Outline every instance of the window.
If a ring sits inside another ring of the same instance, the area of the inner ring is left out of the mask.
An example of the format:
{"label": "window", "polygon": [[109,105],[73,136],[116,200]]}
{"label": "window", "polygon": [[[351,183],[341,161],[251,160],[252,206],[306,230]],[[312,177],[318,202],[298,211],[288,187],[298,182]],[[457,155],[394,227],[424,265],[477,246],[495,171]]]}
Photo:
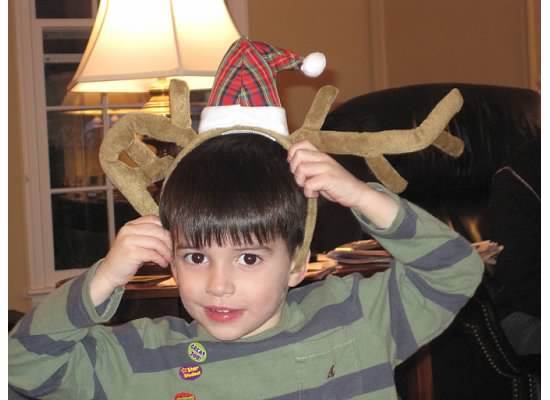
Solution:
{"label": "window", "polygon": [[[26,114],[21,118],[27,199],[26,206],[30,273],[30,294],[36,299],[48,292],[61,280],[77,275],[105,255],[119,228],[129,220],[139,216],[105,176],[98,161],[98,150],[104,134],[111,124],[127,112],[141,108],[148,98],[148,94],[112,94],[108,95],[67,93],[66,88],[78,66],[92,28],[99,0],[18,0],[15,4],[16,45],[18,49],[19,81],[21,103],[20,108]],[[230,1],[229,7],[246,35],[246,2]],[[179,150],[158,142],[148,141],[162,154],[175,154]],[[192,116],[197,118],[201,106],[192,108]],[[159,184],[150,188],[154,196],[159,190]]]}
{"label": "window", "polygon": [[34,0],[24,0],[17,3],[18,48],[20,52],[21,75],[28,81],[22,85],[24,102],[21,108],[27,113],[23,129],[29,194],[28,209],[29,247],[31,254],[31,295],[49,291],[59,281],[77,274],[105,255],[118,227],[138,215],[105,177],[98,160],[98,150],[105,131],[123,112],[142,107],[147,95],[104,95],[67,93],[66,88],[78,66],[89,36],[97,8],[97,0]]}

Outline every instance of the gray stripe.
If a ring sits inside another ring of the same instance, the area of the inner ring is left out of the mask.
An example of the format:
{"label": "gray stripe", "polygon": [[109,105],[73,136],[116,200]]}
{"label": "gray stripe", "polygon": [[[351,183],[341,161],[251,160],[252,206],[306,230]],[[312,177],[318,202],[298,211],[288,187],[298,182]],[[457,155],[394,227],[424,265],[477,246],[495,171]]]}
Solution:
{"label": "gray stripe", "polygon": [[409,239],[413,238],[416,234],[418,216],[417,215],[406,200],[402,199],[402,206],[405,212],[405,216],[401,223],[398,227],[393,234],[388,236],[392,239]]}
{"label": "gray stripe", "polygon": [[74,341],[53,340],[47,335],[30,335],[30,329],[35,310],[35,308],[23,317],[17,330],[12,337],[17,339],[27,351],[40,355],[47,355],[57,357],[72,350],[75,344]]}
{"label": "gray stripe", "polygon": [[14,330],[12,335],[13,337],[26,336],[30,335],[30,329],[36,308],[33,308],[33,309],[24,315],[19,322],[17,328]]}
{"label": "gray stripe", "polygon": [[315,388],[306,389],[299,392],[291,393],[273,398],[270,400],[310,399],[314,400],[321,399],[348,399],[360,395],[391,387],[394,385],[393,372],[391,365],[388,363],[384,363],[367,368],[354,373],[331,379],[325,384]]}
{"label": "gray stripe", "polygon": [[94,390],[93,400],[97,400],[101,399],[102,400],[107,398],[101,383],[97,375],[96,367],[96,363],[97,357],[96,348],[97,342],[95,338],[91,336],[86,336],[81,342],[88,355],[90,361],[93,368]]}
{"label": "gray stripe", "polygon": [[96,400],[106,400],[108,399],[106,394],[94,370],[94,395],[93,399]]}
{"label": "gray stripe", "polygon": [[[208,359],[203,363],[209,363],[247,356],[271,350],[302,341],[319,333],[350,324],[363,317],[362,311],[358,296],[358,290],[360,275],[354,273],[352,290],[349,296],[343,302],[325,307],[315,314],[307,324],[296,332],[282,332],[270,338],[254,342],[234,342],[230,343],[201,341],[208,353]],[[162,346],[154,349],[144,348],[143,340],[134,325],[130,323],[112,328],[113,332],[123,349],[131,367],[134,372],[155,372],[180,366],[182,362],[182,354],[187,354],[187,347],[190,341],[173,345]]]}
{"label": "gray stripe", "polygon": [[81,342],[88,355],[89,358],[92,366],[95,368],[96,360],[96,339],[88,335],[88,336],[84,337]]}
{"label": "gray stripe", "polygon": [[429,271],[450,267],[467,257],[471,254],[473,250],[471,244],[460,236],[449,240],[427,254],[410,263],[409,265],[422,270]]}
{"label": "gray stripe", "polygon": [[412,282],[422,295],[441,307],[453,313],[457,313],[469,299],[469,297],[462,294],[445,293],[438,290],[429,285],[423,278],[411,269],[406,269],[406,277]]}
{"label": "gray stripe", "polygon": [[295,288],[290,289],[287,296],[287,303],[300,303],[315,289],[323,285],[324,281],[319,281],[317,282],[311,283],[301,287]]}
{"label": "gray stripe", "polygon": [[78,277],[72,282],[67,299],[66,312],[68,318],[75,327],[80,328],[90,326],[94,324],[84,306],[83,299],[82,301],[83,285],[86,277],[85,273]]}
{"label": "gray stripe", "polygon": [[29,391],[18,388],[11,386],[14,391],[16,392],[32,398],[38,398],[46,395],[52,392],[58,388],[65,374],[67,368],[67,364],[65,364],[61,367],[43,383],[38,387],[34,389]]}
{"label": "gray stripe", "polygon": [[418,347],[409,322],[404,309],[397,281],[397,276],[395,272],[395,265],[391,265],[390,269],[389,286],[388,290],[390,309],[390,313],[391,333],[396,345],[396,355],[400,360],[404,360],[414,352]]}
{"label": "gray stripe", "polygon": [[96,307],[96,311],[98,314],[99,315],[103,315],[107,307],[111,300],[111,298],[107,298],[104,302]]}
{"label": "gray stripe", "polygon": [[171,345],[166,345],[155,349],[145,348],[143,341],[136,327],[131,322],[120,326],[113,327],[113,333],[124,351],[130,365],[134,373],[143,372],[156,372],[181,366],[182,358],[187,352],[187,343]]}
{"label": "gray stripe", "polygon": [[172,331],[180,333],[191,339],[197,337],[197,326],[194,320],[191,324],[182,318],[172,317],[161,317],[154,320],[159,321],[167,319],[169,326]]}
{"label": "gray stripe", "polygon": [[17,337],[18,340],[27,351],[40,355],[48,355],[54,357],[58,357],[71,351],[75,345],[75,341],[61,341],[63,340],[56,341],[45,335],[32,335],[34,336]]}

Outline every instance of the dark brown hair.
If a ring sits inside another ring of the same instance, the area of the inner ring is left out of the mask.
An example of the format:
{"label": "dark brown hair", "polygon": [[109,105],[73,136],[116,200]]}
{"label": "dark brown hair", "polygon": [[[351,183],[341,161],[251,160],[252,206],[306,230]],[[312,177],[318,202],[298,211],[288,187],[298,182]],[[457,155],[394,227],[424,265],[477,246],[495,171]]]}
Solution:
{"label": "dark brown hair", "polygon": [[261,245],[280,237],[284,240],[291,256],[303,242],[307,208],[307,201],[302,191],[295,182],[287,161],[287,151],[277,142],[261,135],[246,133],[232,133],[210,139],[201,144],[182,159],[167,180],[160,201],[160,218],[165,228],[170,230],[174,243],[183,243],[194,248],[210,246],[214,241],[219,247],[228,242],[238,246],[253,243],[256,239]]}

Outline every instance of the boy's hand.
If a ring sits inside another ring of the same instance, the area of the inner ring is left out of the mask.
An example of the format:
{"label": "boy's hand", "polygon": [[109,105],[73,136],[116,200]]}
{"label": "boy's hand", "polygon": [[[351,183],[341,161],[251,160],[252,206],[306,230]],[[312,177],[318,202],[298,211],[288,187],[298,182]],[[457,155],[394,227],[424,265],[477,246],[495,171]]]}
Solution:
{"label": "boy's hand", "polygon": [[90,292],[93,303],[97,306],[107,299],[116,287],[125,285],[145,262],[153,262],[163,267],[167,267],[172,260],[172,245],[169,231],[164,229],[158,217],[154,216],[145,216],[129,222],[120,229],[110,250],[98,269],[90,285]]}
{"label": "boy's hand", "polygon": [[304,189],[305,196],[309,198],[316,198],[320,194],[324,197],[343,206],[357,209],[377,226],[384,229],[390,226],[397,215],[399,207],[396,202],[384,193],[376,191],[354,176],[330,156],[317,150],[309,141],[302,141],[290,146],[288,153],[288,159],[291,171],[294,175],[297,184]]}
{"label": "boy's hand", "polygon": [[321,195],[331,201],[336,202],[346,207],[359,207],[363,193],[371,189],[368,186],[354,176],[330,156],[317,150],[309,141],[301,141],[290,147],[288,153],[288,159],[291,171],[294,175],[296,181],[299,186],[303,187],[305,196],[309,198],[315,198]]}

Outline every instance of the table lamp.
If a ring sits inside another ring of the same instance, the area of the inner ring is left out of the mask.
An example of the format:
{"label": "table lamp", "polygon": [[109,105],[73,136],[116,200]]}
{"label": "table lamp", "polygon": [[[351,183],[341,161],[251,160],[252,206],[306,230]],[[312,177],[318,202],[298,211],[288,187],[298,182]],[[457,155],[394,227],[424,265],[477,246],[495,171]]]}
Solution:
{"label": "table lamp", "polygon": [[167,87],[169,80],[175,77],[185,79],[190,89],[207,89],[211,88],[218,65],[230,44],[238,38],[239,34],[231,18],[223,0],[206,0],[188,1],[166,0],[101,0],[97,15],[86,49],[76,72],[68,87],[69,91],[80,92],[111,93],[116,92],[147,92],[152,89]]}

